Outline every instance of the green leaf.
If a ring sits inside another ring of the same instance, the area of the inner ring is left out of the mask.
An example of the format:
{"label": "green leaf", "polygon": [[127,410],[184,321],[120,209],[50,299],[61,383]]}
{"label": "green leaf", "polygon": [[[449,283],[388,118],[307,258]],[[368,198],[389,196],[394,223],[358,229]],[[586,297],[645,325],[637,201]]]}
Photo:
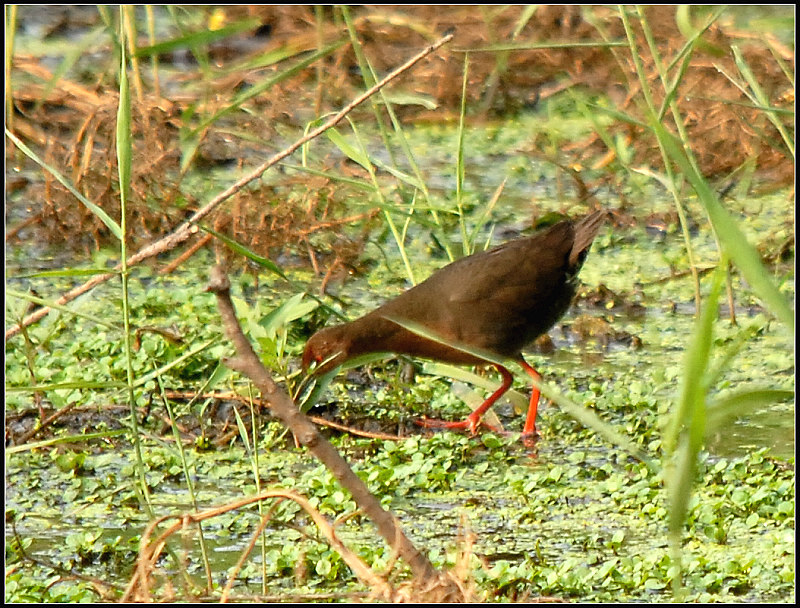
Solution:
{"label": "green leaf", "polygon": [[139,387],[144,385],[151,380],[164,373],[185,361],[194,357],[199,353],[219,341],[218,337],[197,345],[182,355],[153,371],[145,375],[138,378],[134,383],[134,387]]}
{"label": "green leaf", "polygon": [[274,339],[278,331],[285,327],[294,320],[302,317],[314,310],[320,305],[316,302],[310,301],[302,302],[306,294],[301,292],[296,294],[271,311],[259,321],[259,325],[265,329],[267,336]]}
{"label": "green leaf", "polygon": [[457,52],[488,52],[551,49],[590,48],[598,48],[621,47],[628,46],[627,42],[623,41],[610,41],[582,42],[566,41],[562,42],[554,41],[556,42],[538,43],[528,42],[495,44],[478,47],[453,49]]}
{"label": "green leaf", "polygon": [[767,117],[772,123],[781,135],[793,158],[795,154],[795,145],[793,137],[779,118],[776,109],[771,108],[769,96],[765,93],[756,77],[745,60],[738,46],[732,44],[732,48],[736,65],[742,75],[745,79],[752,90],[752,94],[745,91],[750,99],[761,106],[766,108],[765,112]]}
{"label": "green leaf", "polygon": [[101,432],[64,436],[52,438],[45,440],[13,446],[9,446],[5,448],[6,455],[37,449],[61,443],[82,445],[93,439],[104,439],[124,435],[129,432],[129,428],[121,428],[123,429],[109,430]]}
{"label": "green leaf", "polygon": [[252,451],[246,426],[244,422],[239,413],[238,408],[235,404],[233,407],[235,415],[240,437],[245,447],[246,451],[251,455]]}
{"label": "green leaf", "polygon": [[[498,383],[485,375],[479,375],[466,369],[452,365],[433,361],[426,361],[423,365],[422,369],[423,373],[438,376],[443,376],[468,383],[474,386],[493,391],[498,388]],[[517,412],[526,412],[529,404],[528,399],[521,393],[513,389],[509,389],[503,396],[511,403]]]}
{"label": "green leaf", "polygon": [[325,178],[342,183],[365,192],[374,193],[374,187],[360,179],[356,179],[337,175],[333,173],[299,165],[283,162],[281,165],[288,168]]}
{"label": "green leaf", "polygon": [[435,98],[418,94],[413,94],[401,92],[396,92],[394,93],[387,93],[384,97],[387,102],[396,105],[419,105],[429,110],[434,110],[438,108]]}
{"label": "green leaf", "polygon": [[409,174],[383,162],[376,158],[374,159],[370,159],[373,164],[383,170],[389,173],[401,181],[414,188],[421,190],[424,188],[424,184],[416,177],[412,176]]}

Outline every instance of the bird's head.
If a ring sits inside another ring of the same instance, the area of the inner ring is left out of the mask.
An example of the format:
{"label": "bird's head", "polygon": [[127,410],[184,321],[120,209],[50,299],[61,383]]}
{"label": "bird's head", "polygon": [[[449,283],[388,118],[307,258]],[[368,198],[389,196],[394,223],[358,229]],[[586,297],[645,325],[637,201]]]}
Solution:
{"label": "bird's head", "polygon": [[321,373],[328,372],[348,360],[351,341],[343,330],[345,326],[341,325],[323,329],[315,333],[307,342],[303,353],[302,362],[303,369],[307,371],[312,363],[317,365],[313,373]]}

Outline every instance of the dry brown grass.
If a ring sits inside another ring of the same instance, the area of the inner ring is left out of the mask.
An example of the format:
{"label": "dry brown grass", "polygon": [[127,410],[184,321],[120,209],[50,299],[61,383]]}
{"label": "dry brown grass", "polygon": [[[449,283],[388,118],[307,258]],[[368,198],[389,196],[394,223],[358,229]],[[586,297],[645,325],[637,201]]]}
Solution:
{"label": "dry brown grass", "polygon": [[[504,43],[597,42],[626,38],[615,8],[591,7],[595,23],[586,20],[586,7],[541,6],[527,22],[521,19],[524,7],[424,6],[361,6],[353,9],[354,23],[366,54],[380,75],[447,28],[457,27],[454,42],[415,68],[395,89],[429,96],[439,108],[423,111],[416,105],[396,109],[404,121],[450,121],[459,115],[464,50]],[[789,84],[777,60],[794,69],[794,54],[775,41],[713,26],[708,30],[684,77],[677,103],[701,170],[708,176],[728,174],[752,160],[777,183],[791,183],[795,164],[761,109],[755,108],[723,72],[736,74],[730,49],[736,43],[774,106],[792,106]],[[88,198],[118,218],[118,191],[114,141],[117,94],[107,74],[88,84],[63,76],[43,99],[51,73],[34,57],[14,56],[13,129],[47,161],[64,173]],[[374,214],[367,210],[355,213],[347,205],[357,195],[349,186],[310,176],[242,192],[212,218],[211,224],[263,256],[310,264],[320,273],[332,276],[354,267]],[[168,99],[147,91],[134,105],[134,158],[130,224],[135,247],[171,230],[199,206],[198,195],[182,183],[180,131],[190,127],[183,115],[189,107],[206,116],[229,105],[234,94],[280,68],[215,71],[206,82],[199,71],[182,74],[184,87]],[[591,46],[521,50],[505,53],[471,52],[468,107],[481,109],[484,116],[506,114],[569,86],[613,99],[620,110],[642,120],[638,82],[626,47]],[[302,128],[309,117],[331,111],[364,87],[351,46],[345,45],[326,59],[248,101],[248,112],[234,112],[198,134],[199,144],[189,165],[202,170],[271,154],[279,123]],[[226,42],[212,45],[209,55],[221,68],[271,49],[312,50],[344,34],[329,7],[324,8],[321,23],[310,6],[226,7],[226,22],[256,16],[263,26],[250,34],[246,52]],[[35,226],[51,241],[91,249],[109,241],[106,228],[53,178],[42,175],[12,182],[31,202],[28,217],[7,227],[10,238],[26,238]],[[645,10],[662,57],[672,57],[686,41],[676,26],[674,6],[650,6]],[[598,136],[566,146],[559,153],[563,165],[602,167],[614,158]],[[621,122],[611,129],[624,133],[638,163],[658,166],[661,157],[654,138],[642,128]],[[640,29],[636,41],[658,105],[658,77]],[[327,166],[363,177],[359,169],[330,160]],[[335,230],[344,225],[361,225],[360,231]],[[164,64],[176,59],[168,54],[159,59]],[[793,116],[785,121],[793,130]]]}

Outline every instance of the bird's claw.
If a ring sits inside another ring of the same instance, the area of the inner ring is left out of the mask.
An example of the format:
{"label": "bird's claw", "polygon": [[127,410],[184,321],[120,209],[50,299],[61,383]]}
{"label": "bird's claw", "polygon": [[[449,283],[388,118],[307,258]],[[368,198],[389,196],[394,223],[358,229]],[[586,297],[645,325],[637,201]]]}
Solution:
{"label": "bird's claw", "polygon": [[522,442],[525,447],[531,449],[535,448],[538,440],[539,433],[535,430],[525,433],[523,433],[520,438]]}

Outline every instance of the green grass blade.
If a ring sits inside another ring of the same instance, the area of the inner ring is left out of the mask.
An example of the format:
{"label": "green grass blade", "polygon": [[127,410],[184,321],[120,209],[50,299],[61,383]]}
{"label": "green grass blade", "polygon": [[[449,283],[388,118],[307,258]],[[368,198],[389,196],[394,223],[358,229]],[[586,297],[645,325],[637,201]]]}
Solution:
{"label": "green grass blade", "polygon": [[[131,98],[126,66],[123,54],[123,65],[119,72],[120,80],[120,96],[117,116],[116,131],[116,147],[121,201],[123,210],[126,208],[126,204],[130,190],[131,182],[132,153],[131,128]],[[121,226],[125,226],[125,215],[123,211]],[[123,259],[127,256],[123,255]]]}
{"label": "green grass blade", "polygon": [[35,106],[34,113],[36,113],[47,99],[59,81],[78,61],[96,41],[101,33],[106,33],[106,26],[100,26],[91,30],[76,44],[70,47],[46,84],[43,89],[40,97]]}
{"label": "green grass blade", "polygon": [[99,316],[82,313],[71,309],[65,306],[49,300],[35,296],[31,294],[6,288],[5,294],[8,296],[19,298],[69,314],[78,317],[86,319],[100,325],[110,328],[116,328],[116,325],[99,318]]}
{"label": "green grass blade", "polygon": [[456,176],[456,205],[458,213],[462,244],[462,251],[464,256],[470,255],[474,249],[473,244],[469,242],[467,233],[466,222],[463,205],[463,189],[465,174],[464,147],[464,139],[467,93],[469,61],[469,53],[466,53],[464,59],[461,103],[460,110],[459,123],[457,135]]}
{"label": "green grass blade", "polygon": [[138,58],[170,53],[182,49],[211,44],[242,32],[255,29],[261,25],[260,21],[255,18],[250,18],[216,30],[203,29],[203,30],[149,46],[138,48],[134,56]]}
{"label": "green grass blade", "polygon": [[7,137],[12,140],[17,147],[32,160],[52,175],[58,181],[96,216],[100,219],[118,240],[122,240],[122,231],[119,224],[112,219],[104,210],[90,201],[85,197],[56,169],[42,160],[26,145],[12,133],[7,130],[5,132]]}
{"label": "green grass blade", "polygon": [[779,132],[784,142],[794,159],[795,153],[795,143],[793,138],[775,112],[770,107],[769,98],[760,85],[757,78],[755,77],[737,45],[733,45],[732,48],[736,65],[740,72],[747,82],[753,94],[747,93],[751,100],[755,103],[768,108],[765,112],[766,116]]}
{"label": "green grass blade", "polygon": [[101,268],[65,268],[67,269],[43,271],[32,273],[17,275],[8,278],[18,279],[25,278],[52,278],[75,277],[82,277],[114,273],[119,272],[113,269]]}
{"label": "green grass blade", "polygon": [[535,14],[539,7],[539,5],[525,5],[521,13],[510,39],[515,40],[524,29],[530,20]]}
{"label": "green grass blade", "polygon": [[268,313],[259,321],[259,325],[263,328],[269,338],[274,338],[279,330],[288,326],[291,322],[303,317],[320,306],[318,303],[313,301],[303,301],[307,294],[301,292],[294,295],[276,307]]}
{"label": "green grass blade", "polygon": [[252,458],[252,449],[247,430],[247,428],[244,422],[239,413],[238,408],[234,405],[233,409],[234,411],[238,429],[240,437],[250,458]]}
{"label": "green grass blade", "polygon": [[[392,105],[385,90],[381,90],[378,94],[392,123],[396,142],[401,148],[416,179],[413,183],[407,182],[414,187],[418,187],[436,226],[433,236],[444,249],[450,261],[455,259],[451,246],[444,232],[439,215],[439,209],[432,203],[429,191],[407,138],[401,123],[393,109]],[[356,28],[347,6],[342,6],[340,10],[347,26],[353,48],[366,86],[370,86],[377,81],[377,77],[363,50],[357,35]],[[386,217],[401,253],[407,274],[414,285],[415,283],[413,269],[406,262],[405,246],[400,234],[407,234],[408,223],[411,218],[406,218],[406,224],[401,232],[396,230],[389,212],[385,210]],[[394,159],[394,150],[390,144],[389,135],[383,126],[383,119],[377,111],[378,101],[374,101],[372,105],[376,121],[386,148],[393,165],[397,168]],[[421,210],[422,206],[414,206],[411,213]],[[421,221],[415,216],[414,221]]]}
{"label": "green grass blade", "polygon": [[[715,11],[707,16],[704,24],[700,27],[695,27],[691,22],[689,11],[691,5],[679,5],[676,9],[676,22],[681,32],[687,40],[684,45],[674,56],[668,67],[669,72],[673,67],[684,60],[684,56],[697,46],[709,54],[719,56],[725,52],[719,47],[712,44],[702,37],[708,30],[722,15],[729,8],[725,6],[717,7]],[[643,21],[646,22],[644,12],[640,5],[638,12]]]}
{"label": "green grass blade", "polygon": [[676,455],[666,479],[669,507],[668,529],[675,545],[679,546],[681,532],[687,515],[698,455],[704,441],[707,426],[705,377],[713,341],[713,327],[717,318],[718,302],[724,283],[726,264],[721,264],[716,270],[711,291],[703,306],[684,359],[681,396],[664,441],[667,452]]}
{"label": "green grass blade", "polygon": [[[370,160],[375,166],[389,173],[400,181],[414,189],[421,191],[425,186],[423,182],[418,178],[407,173],[395,167],[391,166],[376,158],[371,157]],[[418,207],[418,209],[422,209],[422,207]]]}
{"label": "green grass blade", "polygon": [[232,239],[206,226],[200,225],[201,229],[223,242],[235,252],[249,259],[272,272],[283,279],[289,281],[289,279],[279,266],[270,260],[251,251],[251,250]]}
{"label": "green grass blade", "polygon": [[343,176],[310,167],[283,162],[280,166],[291,169],[332,180],[354,188],[364,192],[373,192],[374,188],[370,185],[365,183],[361,180]]}
{"label": "green grass blade", "polygon": [[47,447],[61,443],[74,444],[80,444],[93,439],[102,439],[124,435],[129,432],[127,428],[111,430],[101,432],[73,435],[56,437],[32,443],[28,443],[21,445],[11,446],[5,447],[5,455]]}
{"label": "green grass blade", "polygon": [[345,137],[334,128],[330,128],[325,132],[325,136],[347,157],[358,164],[367,171],[372,171],[372,164],[367,154],[362,151],[357,149],[347,141]]}
{"label": "green grass blade", "polygon": [[[189,464],[178,423],[166,394],[166,391],[160,375],[157,378],[160,395],[168,416],[173,433],[174,443],[179,455],[184,476],[184,480],[195,512],[198,512],[200,509],[195,490],[192,473]],[[202,557],[206,572],[210,572],[210,565],[209,552],[203,531],[202,522],[197,521],[196,524]]]}
{"label": "green grass blade", "polygon": [[10,131],[14,131],[14,110],[12,80],[11,75],[18,25],[18,20],[17,15],[18,9],[17,5],[6,5],[5,36],[5,64],[4,68],[6,104],[5,112],[6,128]]}
{"label": "green grass blade", "polygon": [[304,381],[299,388],[297,393],[294,397],[295,403],[302,413],[306,413],[315,405],[317,404],[321,396],[326,390],[335,376],[341,371],[341,368],[336,368],[320,376],[312,376],[309,381]]}
{"label": "green grass blade", "polygon": [[[476,243],[480,232],[489,220],[506,185],[508,179],[506,176],[495,190],[492,196],[487,204],[482,206],[482,209],[474,224],[469,240],[472,245],[472,251],[474,252],[475,248],[474,244]],[[491,242],[491,233],[485,244],[484,249],[488,249]]]}
{"label": "green grass blade", "polygon": [[708,427],[706,402],[707,384],[706,378],[713,338],[713,329],[726,272],[727,259],[717,267],[710,294],[700,312],[692,338],[685,354],[680,401],[674,411],[664,439],[665,453],[665,485],[668,507],[668,536],[673,565],[677,572],[673,579],[673,593],[677,599],[682,597],[682,531],[688,512],[699,452],[703,444]]}
{"label": "green grass blade", "polygon": [[789,390],[769,389],[750,389],[740,391],[728,396],[722,397],[709,404],[707,410],[707,435],[719,430],[736,418],[742,416],[755,409],[791,400],[794,396],[794,392]]}
{"label": "green grass blade", "polygon": [[[583,106],[596,112],[602,112],[609,115],[617,121],[625,122],[631,125],[646,129],[648,124],[624,112],[615,109],[615,108],[603,106],[592,102],[586,101],[584,97],[580,96],[570,89],[568,92],[576,100],[580,99]],[[591,118],[594,113],[584,113],[587,117]]]}
{"label": "green grass blade", "polygon": [[[443,376],[469,383],[474,386],[493,391],[498,388],[498,383],[483,375],[479,375],[462,367],[444,363],[430,361],[426,361],[422,368],[423,372],[432,375]],[[502,397],[506,399],[511,403],[516,412],[526,412],[529,405],[529,400],[521,393],[513,389],[509,389]]]}
{"label": "green grass blade", "polygon": [[35,385],[21,386],[5,386],[6,392],[27,392],[42,391],[69,390],[83,390],[116,389],[123,388],[127,386],[125,382],[105,381],[97,382],[89,381],[75,381],[71,382],[65,382]]}
{"label": "green grass blade", "polygon": [[192,348],[173,360],[155,370],[136,379],[133,385],[136,388],[143,386],[158,376],[163,374],[173,368],[190,359],[209,347],[219,341],[219,338],[213,338]]}
{"label": "green grass blade", "polygon": [[397,245],[407,276],[412,284],[416,284],[416,281],[413,267],[407,253],[404,240],[402,235],[405,231],[398,230],[392,212],[392,206],[388,204],[379,183],[373,166],[369,159],[366,146],[361,136],[357,126],[348,116],[348,120],[356,140],[359,146],[361,156],[369,161],[363,166],[368,172],[376,195],[384,211],[384,217],[389,228]]}
{"label": "green grass blade", "polygon": [[586,48],[597,48],[620,47],[628,46],[627,42],[623,41],[610,41],[606,42],[596,41],[590,42],[556,41],[558,42],[538,43],[525,42],[515,43],[506,43],[489,45],[478,47],[463,48],[453,49],[454,52],[492,52],[511,51],[530,50],[553,49]]}
{"label": "green grass blade", "polygon": [[604,421],[591,410],[584,406],[575,403],[548,384],[541,383],[539,387],[542,395],[557,405],[564,411],[587,428],[592,430],[612,444],[618,447],[647,466],[655,474],[659,469],[658,465],[643,451],[612,425]]}
{"label": "green grass blade", "polygon": [[434,97],[418,94],[413,94],[405,92],[389,92],[384,97],[389,104],[402,106],[417,105],[421,106],[426,109],[431,111],[436,110],[439,106]]}
{"label": "green grass blade", "polygon": [[[267,258],[259,255],[232,239],[204,225],[200,225],[201,229],[217,238],[226,244],[234,251],[251,260],[260,266],[268,270],[279,277],[285,280],[293,287],[300,290],[306,289],[287,276],[278,265]],[[307,293],[308,296],[314,300],[325,309],[337,317],[341,318],[342,314],[322,301],[318,296],[313,293]]]}
{"label": "green grass blade", "polygon": [[770,279],[770,275],[764,267],[757,251],[748,241],[732,217],[720,203],[716,195],[704,178],[689,160],[680,143],[659,122],[653,121],[652,126],[668,155],[676,164],[691,184],[708,215],[724,250],[748,282],[752,290],[764,303],[771,312],[786,325],[790,331],[794,333],[794,313],[786,299]]}
{"label": "green grass blade", "polygon": [[[684,358],[681,392],[681,396],[664,437],[664,444],[668,453],[675,450],[680,432],[692,426],[692,422],[705,407],[705,401],[707,386],[706,377],[713,338],[713,327],[717,317],[717,304],[724,281],[725,269],[721,263],[715,272],[711,291],[697,319],[691,342],[688,346]],[[703,432],[697,432],[694,437],[702,437]]]}
{"label": "green grass blade", "polygon": [[234,98],[228,105],[200,123],[194,132],[199,133],[225,115],[236,109],[245,102],[268,90],[277,84],[297,74],[318,60],[332,53],[344,44],[345,40],[341,39],[309,55],[292,66],[270,78],[249,88]]}
{"label": "green grass blade", "polygon": [[120,290],[123,331],[123,353],[125,365],[127,399],[130,413],[129,428],[134,455],[134,465],[138,483],[134,484],[142,507],[151,518],[153,511],[150,488],[147,484],[141,437],[139,429],[134,382],[133,355],[131,340],[129,289],[129,271],[127,263],[127,209],[130,186],[132,149],[130,88],[127,74],[128,66],[124,24],[126,11],[132,10],[131,6],[119,6],[119,35],[117,48],[119,55],[118,71],[119,91],[118,108],[116,118],[116,154],[119,189],[120,219],[119,224],[119,242],[121,265],[121,286]]}

